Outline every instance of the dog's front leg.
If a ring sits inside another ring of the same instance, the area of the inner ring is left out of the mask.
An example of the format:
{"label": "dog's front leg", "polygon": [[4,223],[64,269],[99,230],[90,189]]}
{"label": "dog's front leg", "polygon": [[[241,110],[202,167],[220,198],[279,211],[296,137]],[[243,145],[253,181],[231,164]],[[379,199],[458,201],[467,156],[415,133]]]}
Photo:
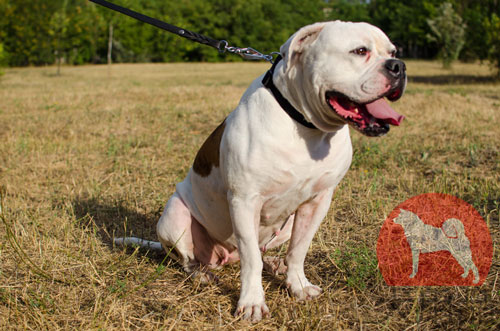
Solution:
{"label": "dog's front leg", "polygon": [[251,321],[256,322],[269,315],[269,310],[265,302],[264,291],[262,285],[262,272],[263,264],[258,244],[258,231],[261,203],[256,197],[240,197],[228,194],[229,207],[232,221],[233,229],[237,242],[241,265],[241,270],[240,274],[241,282],[241,291],[235,315],[243,314],[243,318]]}
{"label": "dog's front leg", "polygon": [[327,214],[330,205],[333,192],[333,188],[328,190],[323,191],[310,201],[300,206],[296,212],[289,246],[285,262],[287,266],[287,285],[291,294],[301,300],[311,299],[317,296],[321,293],[321,288],[310,283],[306,277],[304,271],[304,260],[311,242],[321,222]]}

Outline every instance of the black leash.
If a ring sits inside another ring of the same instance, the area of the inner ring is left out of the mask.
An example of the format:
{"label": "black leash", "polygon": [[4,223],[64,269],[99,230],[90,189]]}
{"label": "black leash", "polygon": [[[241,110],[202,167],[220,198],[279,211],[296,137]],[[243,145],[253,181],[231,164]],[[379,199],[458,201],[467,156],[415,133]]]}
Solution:
{"label": "black leash", "polygon": [[[277,51],[268,55],[261,53],[250,47],[242,48],[228,46],[228,42],[224,40],[216,40],[206,36],[187,30],[139,13],[104,0],[90,0],[90,1],[110,9],[121,13],[143,22],[196,42],[216,48],[221,53],[229,52],[240,55],[245,59],[254,60],[265,60],[271,62],[273,65],[267,72],[262,81],[263,85],[270,90],[273,95],[285,112],[293,119],[304,126],[313,129],[317,129],[314,125],[306,120],[304,116],[291,105],[282,95],[274,84],[272,79],[275,68],[277,64],[282,58]],[[273,60],[273,54],[279,54],[274,62]]]}
{"label": "black leash", "polygon": [[224,53],[227,51],[231,53],[237,54],[248,60],[265,60],[273,63],[273,54],[269,55],[261,53],[254,49],[249,47],[243,48],[228,46],[228,42],[224,40],[216,40],[206,36],[184,29],[151,17],[145,15],[104,0],[90,0],[90,1],[107,8],[121,13],[145,23],[152,25],[159,28],[196,42],[216,48],[220,53]]}
{"label": "black leash", "polygon": [[272,66],[266,73],[262,81],[263,85],[270,90],[273,95],[282,108],[291,118],[299,123],[304,126],[313,129],[318,129],[315,125],[305,119],[303,115],[291,105],[289,101],[285,98],[283,96],[276,86],[274,85],[273,78],[274,71],[276,66],[282,58],[279,54]]}
{"label": "black leash", "polygon": [[134,11],[103,0],[89,0],[95,3],[110,9],[121,13],[131,17],[159,28],[196,42],[210,46],[211,46],[219,50],[219,51],[224,50],[225,46],[223,41],[216,40],[181,28],[178,27],[148,16],[139,13]]}

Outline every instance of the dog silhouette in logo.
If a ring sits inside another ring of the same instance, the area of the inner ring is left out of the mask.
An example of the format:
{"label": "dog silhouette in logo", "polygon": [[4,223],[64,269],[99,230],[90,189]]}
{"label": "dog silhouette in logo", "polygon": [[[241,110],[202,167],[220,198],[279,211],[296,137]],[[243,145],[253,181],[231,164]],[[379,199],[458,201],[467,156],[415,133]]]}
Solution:
{"label": "dog silhouette in logo", "polygon": [[472,259],[472,255],[470,247],[470,242],[465,233],[463,224],[460,220],[453,218],[446,220],[440,228],[426,224],[415,214],[402,208],[399,215],[393,221],[403,227],[404,233],[412,251],[412,273],[409,278],[414,278],[418,271],[419,257],[420,253],[427,253],[445,250],[450,252],[464,270],[464,274],[460,275],[464,278],[468,277],[469,271],[473,272],[474,277],[473,284],[479,283],[479,275],[478,270]]}

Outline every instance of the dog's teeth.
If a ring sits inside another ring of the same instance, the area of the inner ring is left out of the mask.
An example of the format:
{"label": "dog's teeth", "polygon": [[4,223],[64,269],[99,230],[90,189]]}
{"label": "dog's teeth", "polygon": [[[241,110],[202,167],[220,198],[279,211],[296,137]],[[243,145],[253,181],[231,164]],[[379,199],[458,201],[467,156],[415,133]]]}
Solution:
{"label": "dog's teeth", "polygon": [[355,108],[354,111],[357,115],[359,112],[357,108]]}

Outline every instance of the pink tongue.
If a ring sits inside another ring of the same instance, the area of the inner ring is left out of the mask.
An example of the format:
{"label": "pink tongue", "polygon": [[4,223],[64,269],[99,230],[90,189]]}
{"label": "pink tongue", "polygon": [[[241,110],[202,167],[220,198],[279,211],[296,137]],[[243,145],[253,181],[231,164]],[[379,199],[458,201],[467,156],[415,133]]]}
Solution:
{"label": "pink tongue", "polygon": [[367,112],[376,118],[383,120],[388,123],[394,125],[398,126],[404,118],[404,116],[394,111],[383,97],[371,103],[365,105]]}

